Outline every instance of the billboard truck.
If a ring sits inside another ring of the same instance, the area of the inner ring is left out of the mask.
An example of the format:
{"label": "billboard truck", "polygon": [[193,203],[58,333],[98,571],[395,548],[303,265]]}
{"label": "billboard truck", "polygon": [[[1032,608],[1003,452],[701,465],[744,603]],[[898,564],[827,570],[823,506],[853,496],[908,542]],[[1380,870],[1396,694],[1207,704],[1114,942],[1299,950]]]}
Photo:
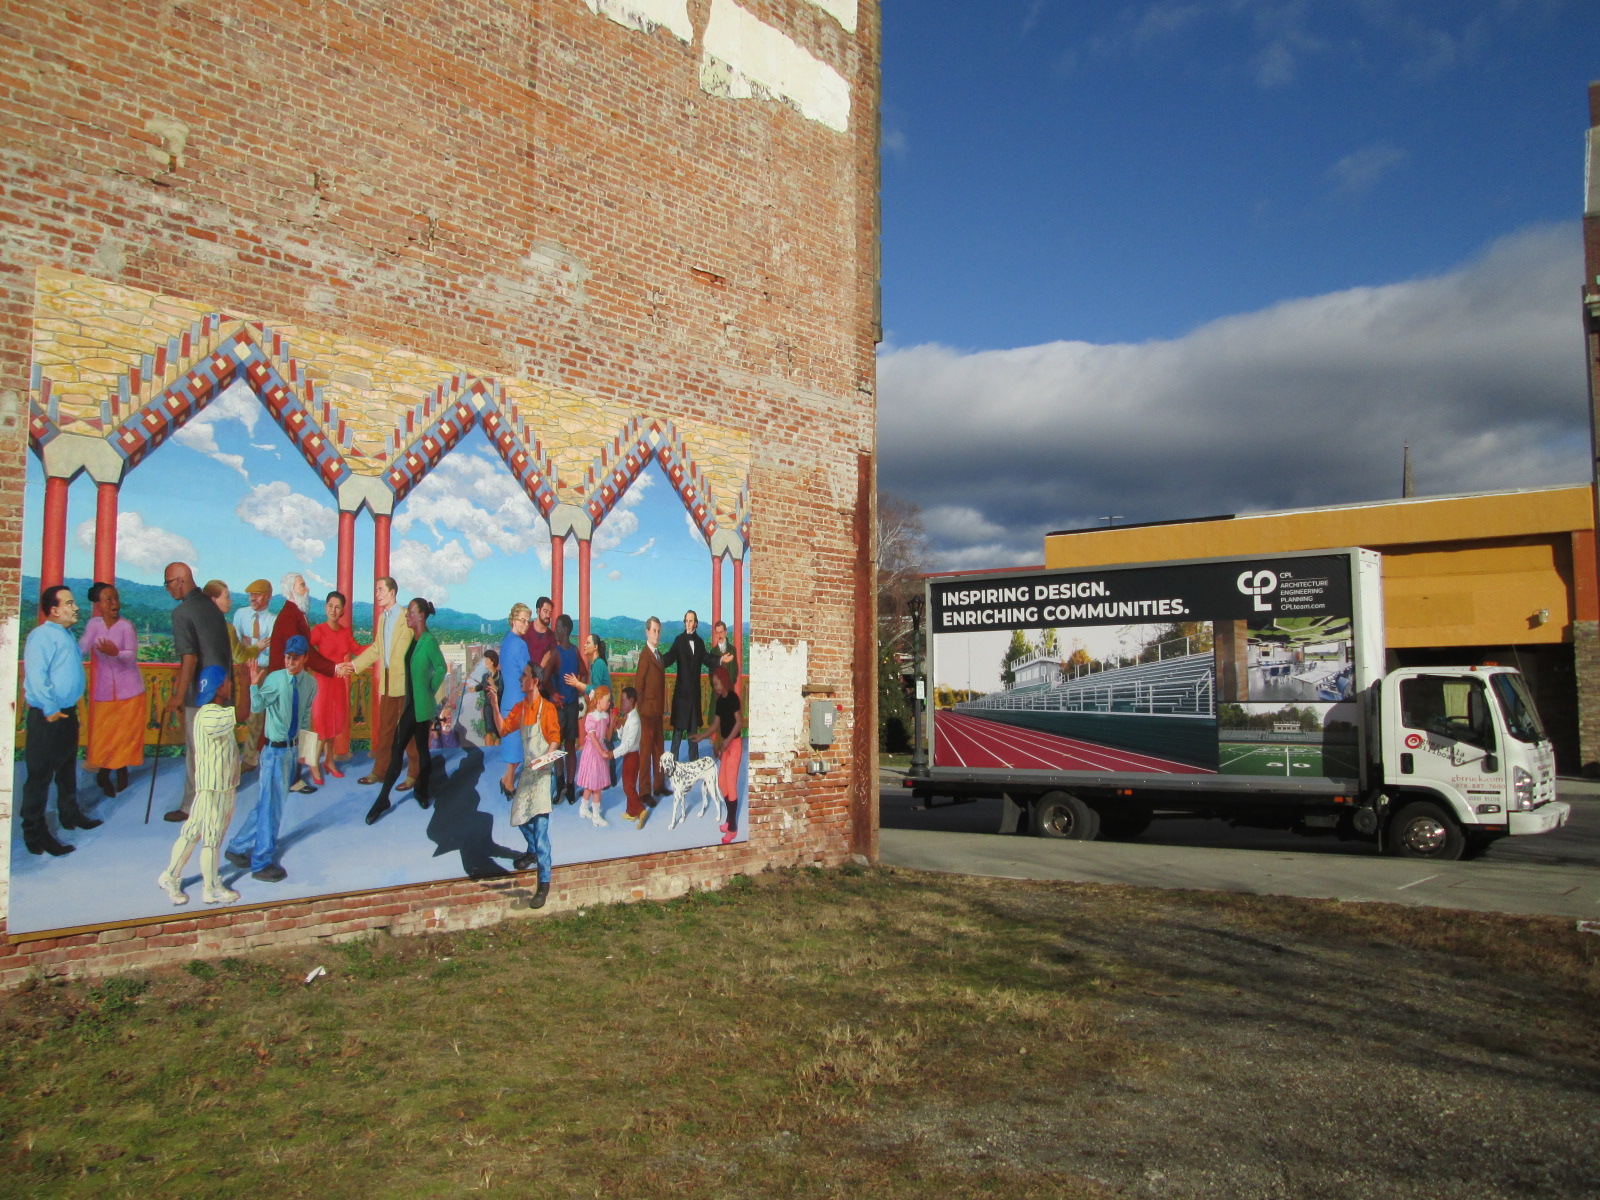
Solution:
{"label": "billboard truck", "polygon": [[1385,670],[1380,555],[1351,549],[1254,558],[1203,560],[1087,570],[998,573],[926,581],[927,659],[922,726],[929,762],[904,781],[924,805],[991,797],[1004,799],[1001,832],[1017,832],[1024,820],[1041,836],[1076,839],[1137,836],[1162,814],[1219,817],[1238,824],[1373,840],[1381,850],[1408,857],[1449,860],[1476,853],[1501,836],[1544,833],[1566,823],[1571,807],[1555,798],[1555,756],[1519,671],[1500,665]]}

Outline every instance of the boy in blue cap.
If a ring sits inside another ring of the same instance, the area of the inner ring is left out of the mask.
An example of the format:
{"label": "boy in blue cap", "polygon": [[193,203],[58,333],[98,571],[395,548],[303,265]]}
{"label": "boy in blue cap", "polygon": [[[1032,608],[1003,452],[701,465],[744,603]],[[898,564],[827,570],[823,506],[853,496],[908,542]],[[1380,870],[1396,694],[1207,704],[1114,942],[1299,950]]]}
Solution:
{"label": "boy in blue cap", "polygon": [[316,687],[314,675],[304,670],[309,641],[297,633],[284,644],[284,668],[266,675],[258,662],[249,664],[252,683],[250,691],[252,711],[264,713],[264,744],[260,753],[257,803],[227,847],[225,858],[238,868],[251,870],[253,878],[265,882],[280,882],[288,873],[276,862],[278,834],[291,771],[296,758],[299,730],[309,726]]}
{"label": "boy in blue cap", "polygon": [[182,885],[182,872],[197,842],[201,845],[200,862],[204,899],[207,904],[236,903],[241,895],[222,884],[218,869],[222,841],[233,813],[240,768],[230,668],[216,665],[203,668],[198,675],[193,733],[195,757],[195,795],[191,810],[173,846],[168,866],[156,881],[176,906],[190,901]]}

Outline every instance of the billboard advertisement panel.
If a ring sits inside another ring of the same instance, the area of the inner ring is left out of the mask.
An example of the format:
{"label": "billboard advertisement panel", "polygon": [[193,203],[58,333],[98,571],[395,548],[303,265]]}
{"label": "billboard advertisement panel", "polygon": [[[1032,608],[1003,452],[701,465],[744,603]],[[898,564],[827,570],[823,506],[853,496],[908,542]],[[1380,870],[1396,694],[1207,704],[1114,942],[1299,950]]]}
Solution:
{"label": "billboard advertisement panel", "polygon": [[930,741],[933,767],[970,771],[1111,772],[1161,776],[1236,774],[1347,779],[1358,772],[1354,703],[1358,682],[1351,556],[1347,553],[1193,563],[1095,571],[1046,572],[933,581],[929,588]]}

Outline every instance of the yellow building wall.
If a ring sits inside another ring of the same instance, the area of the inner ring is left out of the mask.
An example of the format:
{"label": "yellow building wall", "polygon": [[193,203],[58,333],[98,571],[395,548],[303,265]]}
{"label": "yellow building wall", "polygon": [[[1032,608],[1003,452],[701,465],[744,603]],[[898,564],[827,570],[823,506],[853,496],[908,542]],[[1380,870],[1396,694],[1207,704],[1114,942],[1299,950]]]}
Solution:
{"label": "yellow building wall", "polygon": [[[1116,564],[1284,553],[1355,546],[1375,549],[1384,554],[1386,636],[1390,647],[1559,643],[1570,639],[1573,614],[1572,533],[1594,530],[1592,489],[1582,486],[1480,496],[1424,499],[1186,523],[1052,535],[1044,539],[1047,568],[1075,569]],[[1549,612],[1544,624],[1535,619],[1541,609]]]}

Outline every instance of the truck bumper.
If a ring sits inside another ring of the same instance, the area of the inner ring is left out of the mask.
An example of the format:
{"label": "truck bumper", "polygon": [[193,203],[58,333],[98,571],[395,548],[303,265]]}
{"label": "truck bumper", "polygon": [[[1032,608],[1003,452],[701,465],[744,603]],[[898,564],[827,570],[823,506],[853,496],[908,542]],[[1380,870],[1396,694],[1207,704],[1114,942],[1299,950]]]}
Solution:
{"label": "truck bumper", "polygon": [[1514,836],[1521,835],[1542,834],[1565,825],[1570,817],[1571,807],[1567,801],[1553,801],[1531,811],[1508,813],[1510,834]]}

